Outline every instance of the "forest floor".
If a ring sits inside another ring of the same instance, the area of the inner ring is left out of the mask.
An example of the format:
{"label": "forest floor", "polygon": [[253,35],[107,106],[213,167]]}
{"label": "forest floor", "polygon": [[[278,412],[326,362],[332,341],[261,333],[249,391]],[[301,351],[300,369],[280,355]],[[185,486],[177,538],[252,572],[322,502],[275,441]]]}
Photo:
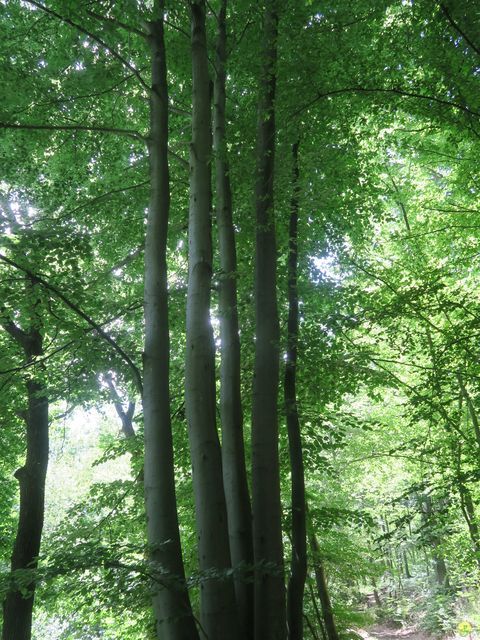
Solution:
{"label": "forest floor", "polygon": [[358,634],[365,640],[431,640],[431,637],[414,627],[395,628],[391,626],[378,624],[369,628],[368,630],[359,630]]}
{"label": "forest floor", "polygon": [[[414,626],[399,628],[385,624],[378,624],[366,629],[356,630],[357,634],[364,640],[438,640],[439,636],[432,636],[419,629]],[[479,636],[472,634],[466,638],[456,634],[445,636],[449,640],[473,640]]]}

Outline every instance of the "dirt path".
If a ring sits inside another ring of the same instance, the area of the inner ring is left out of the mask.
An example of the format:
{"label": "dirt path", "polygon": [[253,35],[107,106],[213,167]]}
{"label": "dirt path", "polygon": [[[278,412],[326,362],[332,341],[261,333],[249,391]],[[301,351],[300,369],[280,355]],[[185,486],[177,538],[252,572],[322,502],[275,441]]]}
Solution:
{"label": "dirt path", "polygon": [[365,640],[426,640],[429,638],[423,632],[419,631],[413,627],[408,627],[397,629],[383,625],[376,625],[366,630],[358,630],[357,633]]}

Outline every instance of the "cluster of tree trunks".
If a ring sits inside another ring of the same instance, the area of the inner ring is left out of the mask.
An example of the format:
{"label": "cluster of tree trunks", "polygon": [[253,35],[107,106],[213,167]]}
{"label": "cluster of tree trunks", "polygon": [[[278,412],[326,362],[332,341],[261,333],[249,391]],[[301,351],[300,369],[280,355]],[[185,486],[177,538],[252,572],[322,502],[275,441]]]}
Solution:
{"label": "cluster of tree trunks", "polygon": [[[278,413],[280,338],[277,299],[277,255],[274,207],[276,66],[279,7],[277,0],[266,0],[263,15],[263,47],[258,95],[257,150],[255,181],[256,237],[255,262],[255,315],[256,331],[252,410],[252,502],[248,487],[243,428],[239,326],[237,306],[237,265],[232,197],[227,151],[226,91],[227,65],[227,0],[222,0],[217,16],[218,27],[212,100],[207,41],[205,0],[191,1],[192,107],[192,137],[190,147],[189,266],[186,319],[185,402],[192,467],[199,566],[201,574],[200,621],[195,618],[190,601],[183,562],[176,501],[169,382],[169,336],[167,250],[170,198],[168,149],[169,105],[166,50],[164,36],[165,0],[155,0],[152,18],[144,27],[151,54],[150,125],[148,144],[150,167],[150,198],[145,240],[143,409],[145,438],[144,487],[150,572],[153,580],[153,609],[158,640],[191,640],[204,635],[210,640],[239,639],[252,640],[300,640],[303,636],[303,597],[307,572],[307,527],[302,447],[296,395],[297,347],[298,343],[297,236],[300,197],[298,143],[292,147],[293,173],[288,268],[288,329],[284,395],[292,473],[292,559],[286,595],[278,449]],[[16,474],[20,484],[20,516],[11,569],[36,569],[43,527],[45,482],[48,459],[48,403],[43,380],[32,378],[27,381],[28,410],[26,463]],[[3,604],[3,640],[31,640],[35,577],[21,588],[14,582]],[[210,318],[212,279],[212,165],[215,169],[215,205],[221,275],[218,293],[221,343],[220,394],[221,444],[216,419],[215,349]],[[37,322],[26,332],[9,320],[1,323],[22,348],[28,363],[42,354],[42,336]],[[329,640],[337,640],[323,568],[318,557],[318,544],[313,533],[312,553],[323,617]],[[111,376],[106,377],[126,437],[133,437],[133,402],[124,410]]]}
{"label": "cluster of tree trunks", "polygon": [[[249,495],[244,445],[239,324],[237,305],[237,265],[232,197],[227,150],[226,95],[227,59],[227,1],[222,0],[217,17],[218,26],[213,84],[213,115],[211,111],[211,86],[208,63],[204,0],[193,0],[191,7],[192,92],[192,139],[190,147],[189,270],[187,301],[187,342],[185,374],[186,410],[192,464],[199,565],[204,575],[201,582],[200,633],[213,640],[228,637],[259,640],[303,637],[303,595],[307,570],[306,510],[301,439],[295,387],[298,333],[297,250],[297,228],[299,209],[298,143],[293,148],[293,171],[289,255],[289,314],[287,360],[284,391],[292,470],[292,562],[287,598],[284,577],[278,449],[279,327],[276,293],[276,269],[277,259],[274,206],[276,58],[278,13],[277,0],[270,0],[265,4],[262,64],[258,100],[256,191],[255,312],[256,332],[252,419],[252,504]],[[221,445],[216,424],[215,350],[210,316],[212,280],[211,178],[212,156],[215,173],[215,203],[220,271],[218,294],[221,345],[220,390]],[[184,638],[193,620],[189,603],[170,595],[167,588],[158,591],[156,613],[159,638]],[[319,596],[329,640],[337,640],[325,578],[316,560],[315,573],[324,577],[319,583]],[[154,242],[163,249],[159,305],[163,306],[163,327],[167,321],[167,301],[165,264],[166,226]],[[176,602],[177,610],[170,609],[170,620],[182,620],[182,625],[170,624],[172,635],[165,635],[167,604],[157,606],[162,602]],[[151,544],[166,535],[151,525],[149,512],[159,507],[147,501]],[[168,217],[168,199],[161,205],[152,200],[150,216],[156,208],[164,226]],[[158,94],[152,93],[151,157],[161,145],[153,146],[156,116],[152,112]],[[153,468],[158,450],[146,440],[146,459]],[[149,251],[148,233],[153,233],[148,223],[146,270],[155,259],[155,250]],[[168,177],[165,128],[163,136],[163,175]],[[163,362],[167,362],[168,338],[163,334]],[[152,170],[152,194],[161,193],[153,183],[158,180]],[[179,584],[184,584],[184,574],[178,567]],[[172,509],[170,521],[176,529],[177,521]],[[165,413],[165,429],[171,428]],[[149,325],[146,306],[147,339]],[[146,342],[145,365],[149,352]],[[145,393],[151,388],[145,380]]]}

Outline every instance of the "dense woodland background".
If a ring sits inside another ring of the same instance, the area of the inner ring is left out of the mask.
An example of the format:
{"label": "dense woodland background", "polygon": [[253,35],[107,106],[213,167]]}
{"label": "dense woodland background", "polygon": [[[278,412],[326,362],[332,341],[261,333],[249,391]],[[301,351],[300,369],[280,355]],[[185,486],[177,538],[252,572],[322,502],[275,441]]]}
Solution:
{"label": "dense woodland background", "polygon": [[150,0],[1,0],[0,354],[0,598],[3,602],[3,640],[165,639],[337,640],[379,621],[411,625],[439,635],[480,627],[480,386],[480,208],[480,8],[476,0],[338,0],[190,1]]}

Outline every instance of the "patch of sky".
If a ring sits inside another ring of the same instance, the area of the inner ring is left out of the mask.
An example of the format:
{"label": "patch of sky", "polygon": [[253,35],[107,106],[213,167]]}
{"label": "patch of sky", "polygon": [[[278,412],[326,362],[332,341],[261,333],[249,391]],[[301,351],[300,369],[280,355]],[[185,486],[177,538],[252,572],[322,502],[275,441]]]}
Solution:
{"label": "patch of sky", "polygon": [[310,262],[311,266],[310,273],[310,277],[313,282],[318,283],[328,281],[332,283],[339,284],[344,277],[338,261],[338,257],[335,253],[327,252],[318,256],[310,256]]}

